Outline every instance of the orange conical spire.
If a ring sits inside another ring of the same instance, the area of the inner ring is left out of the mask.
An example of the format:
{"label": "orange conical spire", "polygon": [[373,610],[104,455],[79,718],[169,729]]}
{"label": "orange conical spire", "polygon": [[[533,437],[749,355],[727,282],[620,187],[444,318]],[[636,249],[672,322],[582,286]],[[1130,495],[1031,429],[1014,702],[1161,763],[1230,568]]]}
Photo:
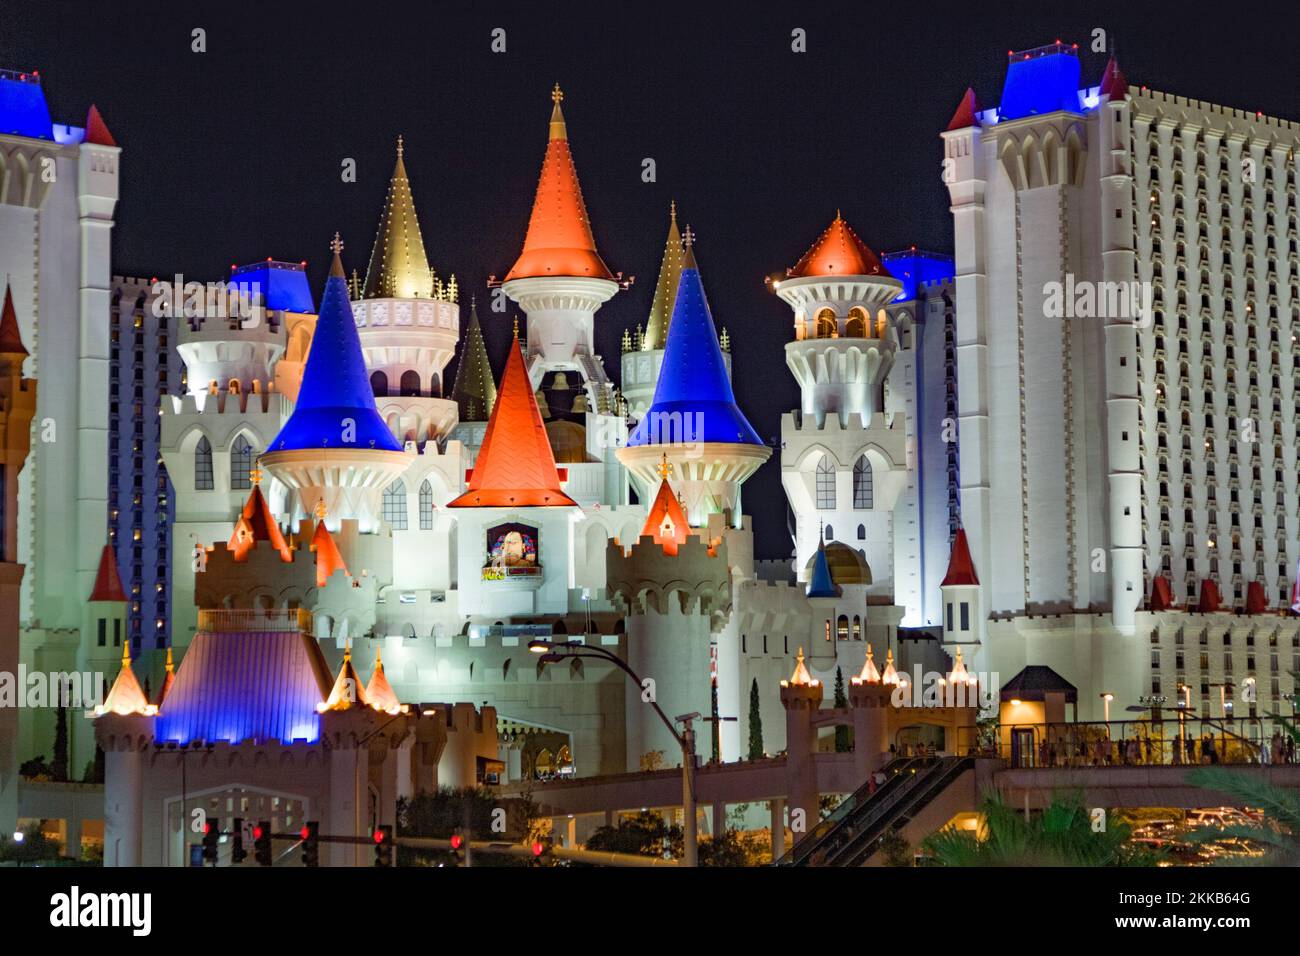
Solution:
{"label": "orange conical spire", "polygon": [[312,537],[311,550],[316,554],[316,580],[318,588],[324,588],[332,575],[337,571],[341,570],[348,575],[347,566],[337,545],[327,528],[324,520],[319,520]]}
{"label": "orange conical spire", "polygon": [[12,287],[7,284],[2,309],[0,313],[0,355],[26,356],[30,354],[23,343],[12,298]]}
{"label": "orange conical spire", "polygon": [[[254,485],[237,521],[228,545],[236,561],[242,561],[255,546],[257,541],[267,540],[280,554],[283,561],[292,562],[292,556],[274,515],[261,492],[259,483],[255,480]],[[260,475],[255,473],[255,478],[260,480]]]}
{"label": "orange conical spire", "polygon": [[519,341],[516,337],[512,342],[492,413],[478,457],[468,479],[468,491],[449,503],[448,507],[571,506],[577,504],[563,492],[553,454],[525,366]]}
{"label": "orange conical spire", "polygon": [[857,235],[837,210],[836,218],[788,274],[791,279],[812,276],[869,275],[889,275],[876,254]]}
{"label": "orange conical spire", "polygon": [[557,84],[552,94],[554,104],[550,125],[550,136],[522,253],[504,280],[550,276],[569,276],[613,279],[612,274],[597,252],[567,138],[567,130],[560,104],[564,96]]}
{"label": "orange conical spire", "polygon": [[664,454],[660,470],[662,480],[646,521],[641,532],[641,536],[651,536],[668,555],[676,555],[680,546],[688,538],[689,526],[688,520],[668,480],[672,467]]}

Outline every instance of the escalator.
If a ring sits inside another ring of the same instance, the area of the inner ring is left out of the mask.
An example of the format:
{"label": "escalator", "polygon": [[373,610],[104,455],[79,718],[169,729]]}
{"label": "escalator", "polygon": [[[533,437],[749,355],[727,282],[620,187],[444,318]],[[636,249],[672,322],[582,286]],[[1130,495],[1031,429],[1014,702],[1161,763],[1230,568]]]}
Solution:
{"label": "escalator", "polygon": [[777,864],[784,866],[862,866],[879,847],[882,837],[905,825],[963,774],[974,767],[974,757],[931,757],[895,760],[885,767],[886,781],[871,794],[869,782],[841,803],[832,814],[795,845]]}

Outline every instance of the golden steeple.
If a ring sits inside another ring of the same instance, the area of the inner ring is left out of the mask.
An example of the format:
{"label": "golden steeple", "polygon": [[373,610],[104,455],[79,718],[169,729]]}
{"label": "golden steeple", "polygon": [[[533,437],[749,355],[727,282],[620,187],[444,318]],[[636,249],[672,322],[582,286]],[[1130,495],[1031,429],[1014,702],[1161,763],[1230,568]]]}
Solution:
{"label": "golden steeple", "polygon": [[549,140],[567,140],[567,130],[561,107],[564,95],[557,81],[552,92],[552,99],[554,104],[550,124]]}
{"label": "golden steeple", "polygon": [[345,647],[345,653],[340,670],[327,700],[317,706],[318,711],[323,712],[331,710],[347,710],[354,706],[367,706],[367,701],[363,687],[352,662],[350,640]]}
{"label": "golden steeple", "polygon": [[641,347],[646,351],[664,348],[683,266],[682,242],[677,223],[675,200],[670,205],[670,224],[660,271],[648,319],[646,332]]}
{"label": "golden steeple", "polygon": [[469,325],[463,340],[460,359],[451,396],[458,403],[460,421],[489,421],[496,398],[496,385],[489,363],[476,306],[476,300],[472,299]]}
{"label": "golden steeple", "polygon": [[432,297],[433,283],[404,162],[404,145],[398,136],[396,162],[376,236],[362,292],[362,298],[395,298]]}

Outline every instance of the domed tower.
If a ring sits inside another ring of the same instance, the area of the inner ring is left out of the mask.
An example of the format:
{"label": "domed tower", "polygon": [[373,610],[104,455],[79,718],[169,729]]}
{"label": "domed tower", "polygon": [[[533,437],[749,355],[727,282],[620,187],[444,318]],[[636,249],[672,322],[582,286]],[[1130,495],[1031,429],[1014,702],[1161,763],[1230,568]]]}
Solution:
{"label": "domed tower", "polygon": [[910,454],[903,414],[885,412],[885,385],[899,342],[886,306],[902,292],[902,283],[890,275],[876,255],[837,212],[835,219],[784,278],[770,281],[770,289],[793,308],[795,339],[786,346],[787,364],[800,387],[800,409],[782,417],[782,479],[795,519],[795,567],[804,582],[823,527],[828,541],[848,542],[876,572],[869,591],[872,597],[893,599],[894,542],[893,510],[908,477]]}
{"label": "domed tower", "polygon": [[708,515],[730,513],[730,527],[741,528],[740,490],[743,483],[771,456],[771,450],[759,437],[737,405],[695,257],[693,233],[687,227],[683,267],[652,404],[618,453],[618,458],[628,469],[642,501],[650,499],[649,491],[657,486],[661,459],[666,457],[676,474],[688,517],[694,527],[706,524]]}
{"label": "domed tower", "polygon": [[528,317],[528,370],[535,388],[539,386],[545,373],[574,369],[582,374],[592,407],[601,411],[610,404],[612,388],[596,351],[593,335],[594,313],[625,285],[620,274],[613,274],[598,254],[569,145],[565,120],[560,106],[563,96],[557,83],[552,95],[553,105],[548,145],[522,252],[500,285],[505,294],[518,303]]}
{"label": "domed tower", "polygon": [[348,300],[346,281],[340,257],[342,243],[336,235],[331,247],[335,255],[321,300],[320,310],[295,409],[260,461],[298,498],[293,513],[303,517],[314,514],[322,503],[332,521],[355,517],[362,532],[376,530],[381,522],[380,495],[412,462],[377,412],[366,371],[358,331]]}
{"label": "domed tower", "polygon": [[395,166],[359,300],[352,305],[378,411],[399,441],[444,440],[457,423],[456,402],[443,397],[443,374],[459,342],[458,294],[454,275],[446,285],[432,273],[428,262],[404,162],[404,144],[399,136]]}

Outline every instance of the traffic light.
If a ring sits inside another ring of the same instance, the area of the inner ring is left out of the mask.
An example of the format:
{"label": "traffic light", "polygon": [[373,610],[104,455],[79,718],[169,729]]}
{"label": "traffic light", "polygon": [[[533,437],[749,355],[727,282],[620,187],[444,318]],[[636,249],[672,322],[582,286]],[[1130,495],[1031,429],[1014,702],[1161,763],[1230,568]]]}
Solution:
{"label": "traffic light", "polygon": [[465,839],[459,831],[453,833],[450,839],[451,853],[451,858],[450,865],[457,867],[465,865]]}
{"label": "traffic light", "polygon": [[538,838],[533,841],[531,845],[532,857],[529,862],[529,866],[539,867],[552,865],[552,855],[551,857],[552,841],[548,838]]}
{"label": "traffic light", "polygon": [[255,853],[255,860],[259,866],[272,866],[271,829],[269,821],[259,821],[253,830]]}
{"label": "traffic light", "polygon": [[301,847],[302,851],[301,862],[304,867],[319,867],[319,823],[315,821],[307,821],[301,831],[302,842]]}
{"label": "traffic light", "polygon": [[232,836],[231,865],[241,865],[247,856],[247,852],[243,846],[243,818],[234,818],[232,822]]}
{"label": "traffic light", "polygon": [[391,825],[379,825],[373,833],[375,848],[374,866],[379,867],[393,867],[394,844],[393,829]]}
{"label": "traffic light", "polygon": [[218,843],[220,835],[220,819],[209,817],[205,822],[203,827],[202,848],[202,857],[205,864],[216,866],[218,858]]}

